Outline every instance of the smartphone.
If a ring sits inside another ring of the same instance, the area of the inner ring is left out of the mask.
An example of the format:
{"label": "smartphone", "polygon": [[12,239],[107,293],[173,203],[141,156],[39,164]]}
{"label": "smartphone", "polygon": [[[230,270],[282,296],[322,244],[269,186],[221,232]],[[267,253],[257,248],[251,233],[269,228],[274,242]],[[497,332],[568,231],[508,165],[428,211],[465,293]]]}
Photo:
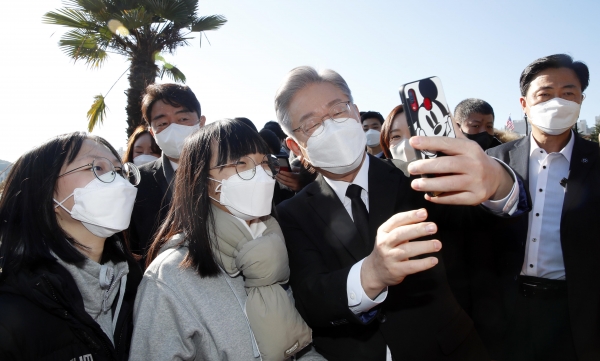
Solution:
{"label": "smartphone", "polygon": [[286,171],[287,172],[291,172],[291,168],[288,157],[287,155],[277,155],[278,160],[280,168],[280,170]]}
{"label": "smartphone", "polygon": [[[439,136],[456,137],[455,131],[452,122],[450,108],[448,107],[441,81],[438,77],[430,77],[402,85],[399,92],[403,107],[407,120],[409,129],[412,136]],[[432,159],[443,155],[443,153],[425,150],[415,150],[417,159]],[[427,193],[431,196],[436,196],[439,194]],[[431,177],[434,175],[423,175],[423,177]]]}

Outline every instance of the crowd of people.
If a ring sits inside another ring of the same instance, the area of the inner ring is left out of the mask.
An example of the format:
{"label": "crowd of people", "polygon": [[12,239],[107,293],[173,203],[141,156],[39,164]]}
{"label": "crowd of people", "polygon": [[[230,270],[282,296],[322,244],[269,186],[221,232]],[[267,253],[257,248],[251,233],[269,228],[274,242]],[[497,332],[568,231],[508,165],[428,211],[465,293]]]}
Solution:
{"label": "crowd of people", "polygon": [[[587,66],[563,53],[535,59],[520,75],[521,104],[532,132],[524,137],[494,129],[494,110],[488,102],[473,97],[460,102],[452,112],[457,138],[413,136],[404,106],[396,105],[386,117],[376,111],[360,111],[344,78],[333,70],[318,71],[307,65],[290,70],[275,93],[275,117],[259,131],[250,119],[241,117],[207,122],[197,98],[189,87],[175,84],[150,84],[139,104],[146,124],[134,130],[122,159],[106,140],[80,131],[55,137],[22,156],[14,165],[0,193],[0,360],[367,360],[378,361],[431,360],[600,360],[600,261],[598,209],[600,205],[600,148],[573,131],[590,80]],[[446,155],[422,160],[424,150]]]}

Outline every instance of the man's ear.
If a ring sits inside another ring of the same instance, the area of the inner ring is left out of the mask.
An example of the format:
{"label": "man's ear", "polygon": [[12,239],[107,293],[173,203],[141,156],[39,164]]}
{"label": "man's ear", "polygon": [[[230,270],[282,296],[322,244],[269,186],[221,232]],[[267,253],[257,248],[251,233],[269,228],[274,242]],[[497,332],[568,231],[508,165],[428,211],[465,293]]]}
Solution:
{"label": "man's ear", "polygon": [[199,122],[200,127],[204,127],[206,120],[206,118],[203,114],[201,117],[200,115]]}
{"label": "man's ear", "polygon": [[521,96],[519,99],[520,104],[522,108],[523,113],[527,113],[525,111],[527,106],[527,102],[525,97]]}
{"label": "man's ear", "polygon": [[288,148],[289,149],[297,156],[301,156],[303,155],[300,148],[295,140],[291,137],[287,137],[285,141]]}

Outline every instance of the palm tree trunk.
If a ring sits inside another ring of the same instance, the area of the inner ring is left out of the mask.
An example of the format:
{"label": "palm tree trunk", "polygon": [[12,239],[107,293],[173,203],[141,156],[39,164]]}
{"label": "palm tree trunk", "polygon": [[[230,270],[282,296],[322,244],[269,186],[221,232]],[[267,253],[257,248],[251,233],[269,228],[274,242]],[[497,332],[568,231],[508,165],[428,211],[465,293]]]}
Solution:
{"label": "palm tree trunk", "polygon": [[139,125],[146,124],[142,117],[141,106],[141,99],[147,86],[154,83],[157,75],[158,67],[155,63],[151,52],[140,52],[131,59],[131,65],[128,78],[130,87],[126,92],[127,98],[127,104],[126,108],[127,118],[127,137],[128,139]]}

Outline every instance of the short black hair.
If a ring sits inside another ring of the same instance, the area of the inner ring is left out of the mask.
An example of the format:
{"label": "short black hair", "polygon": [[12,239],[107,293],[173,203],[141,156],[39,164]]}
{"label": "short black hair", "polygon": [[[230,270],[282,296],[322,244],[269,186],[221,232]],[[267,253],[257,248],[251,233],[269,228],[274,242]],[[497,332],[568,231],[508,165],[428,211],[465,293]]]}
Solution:
{"label": "short black hair", "polygon": [[267,129],[272,131],[282,142],[284,140],[288,137],[282,129],[279,123],[275,121],[269,121],[264,125],[263,129]]}
{"label": "short black hair", "polygon": [[479,113],[485,115],[491,114],[495,119],[494,112],[492,106],[487,102],[481,99],[473,98],[469,98],[462,101],[455,107],[454,114],[454,120],[460,123],[464,122],[471,114],[475,113]]}
{"label": "short black hair", "polygon": [[521,74],[520,79],[520,90],[523,97],[527,94],[530,84],[540,72],[550,68],[568,68],[574,71],[580,82],[582,93],[589,86],[589,70],[586,64],[580,61],[573,61],[572,57],[566,54],[556,54],[537,59],[526,67]]}
{"label": "short black hair", "polygon": [[258,130],[254,124],[251,120],[245,117],[237,117],[233,120],[240,121],[245,124],[256,132],[258,133]]}
{"label": "short black hair", "polygon": [[[21,156],[10,170],[0,201],[0,282],[12,274],[44,262],[53,262],[57,256],[64,261],[72,264],[84,261],[85,257],[74,245],[83,246],[65,232],[58,223],[54,209],[55,205],[53,199],[60,171],[64,164],[71,164],[76,158],[85,140],[89,139],[106,147],[117,159],[121,159],[117,152],[107,141],[102,138],[81,132],[75,132],[55,137]],[[115,235],[106,240],[105,249],[114,246]]]}
{"label": "short black hair", "polygon": [[261,137],[269,147],[271,153],[276,155],[279,154],[281,147],[281,142],[279,138],[277,137],[275,133],[268,129],[263,129],[258,133]]}
{"label": "short black hair", "polygon": [[192,111],[196,112],[199,118],[201,115],[201,107],[199,102],[195,95],[188,86],[171,83],[164,84],[152,84],[148,86],[142,99],[141,109],[143,118],[151,126],[151,113],[152,107],[156,102],[160,100],[174,107],[183,107],[191,112]]}
{"label": "short black hair", "polygon": [[378,120],[382,126],[383,122],[384,124],[384,119],[382,115],[378,112],[374,111],[366,111],[364,112],[360,112],[361,119],[361,123],[365,120],[367,119],[374,118]]}

